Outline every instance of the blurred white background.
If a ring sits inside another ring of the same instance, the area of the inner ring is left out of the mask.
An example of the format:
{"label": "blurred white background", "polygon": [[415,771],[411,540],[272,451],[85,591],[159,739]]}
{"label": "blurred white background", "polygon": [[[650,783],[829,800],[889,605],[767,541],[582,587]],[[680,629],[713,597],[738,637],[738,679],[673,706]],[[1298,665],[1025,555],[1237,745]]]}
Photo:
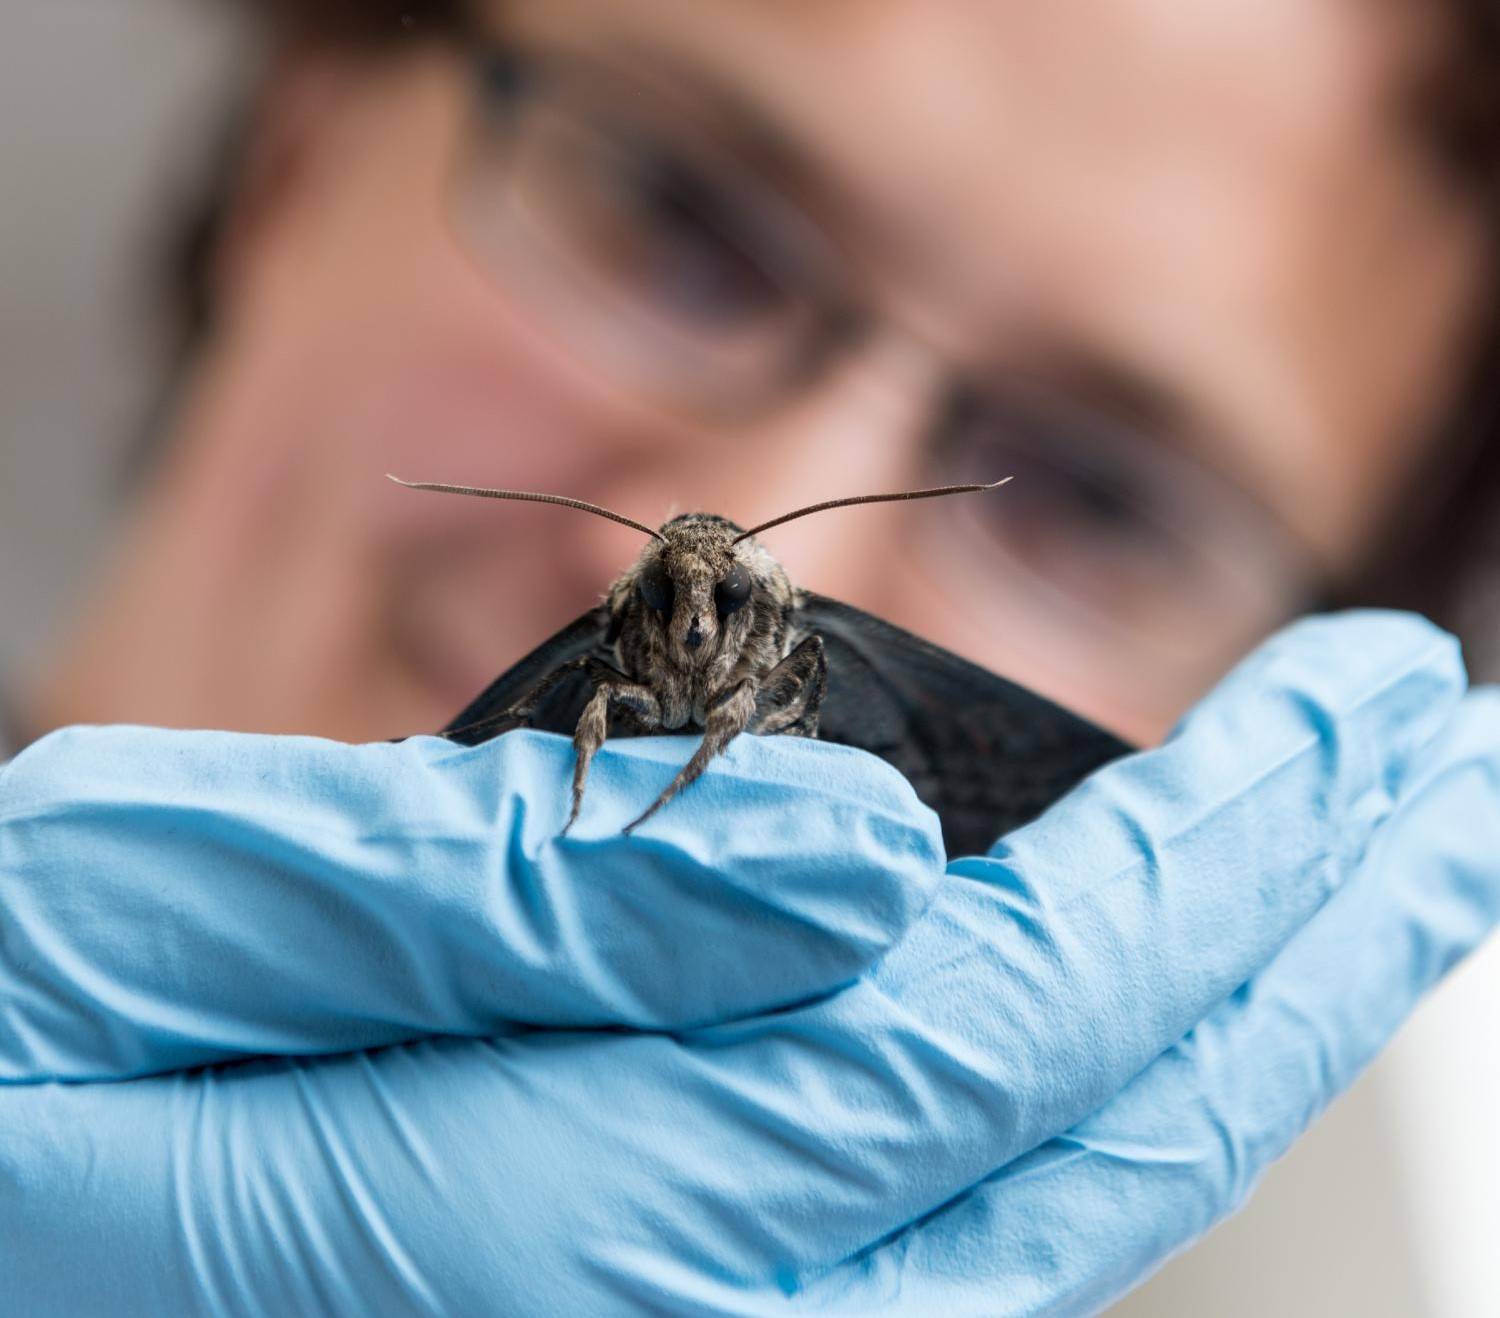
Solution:
{"label": "blurred white background", "polygon": [[[160,383],[163,361],[152,302],[166,221],[200,175],[216,142],[218,116],[246,65],[247,40],[208,0],[2,0],[4,39],[0,43],[0,618],[0,675],[32,655],[96,555],[104,551],[124,455],[136,440]],[[1373,1071],[1266,1181],[1250,1206],[1118,1309],[1131,1318],[1304,1318],[1474,1318],[1500,1311],[1500,951],[1493,947],[1450,980]]]}

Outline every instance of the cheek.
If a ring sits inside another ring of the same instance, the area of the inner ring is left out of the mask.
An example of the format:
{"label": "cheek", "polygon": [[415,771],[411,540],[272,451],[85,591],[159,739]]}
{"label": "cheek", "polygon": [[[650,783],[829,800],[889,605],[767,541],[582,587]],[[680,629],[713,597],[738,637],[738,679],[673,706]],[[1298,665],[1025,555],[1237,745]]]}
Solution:
{"label": "cheek", "polygon": [[590,389],[508,306],[441,248],[422,266],[410,260],[399,269],[386,268],[374,287],[367,276],[304,291],[268,317],[260,354],[268,363],[261,415],[278,421],[273,447],[352,477],[382,478],[387,469],[405,477],[518,487],[567,488],[573,475],[599,451],[614,422],[608,400]]}
{"label": "cheek", "polygon": [[1187,708],[1213,685],[1219,670],[1173,674],[1125,659],[1103,636],[1091,645],[1076,627],[1039,609],[1024,588],[1018,588],[1007,605],[1005,582],[989,582],[983,590],[984,609],[967,609],[948,591],[934,588],[933,580],[897,565],[892,580],[887,618],[976,663],[1042,695],[1132,743],[1145,746],[1159,741]]}

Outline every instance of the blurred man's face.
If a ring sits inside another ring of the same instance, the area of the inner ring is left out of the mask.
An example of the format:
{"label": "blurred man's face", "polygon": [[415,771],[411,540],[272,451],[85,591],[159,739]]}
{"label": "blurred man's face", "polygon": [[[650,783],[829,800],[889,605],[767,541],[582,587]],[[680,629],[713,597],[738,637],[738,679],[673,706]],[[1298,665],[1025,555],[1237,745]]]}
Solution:
{"label": "blurred man's face", "polygon": [[170,653],[114,659],[137,678],[132,718],[373,738],[438,727],[495,673],[593,602],[640,548],[635,532],[572,512],[401,492],[383,475],[562,492],[650,521],[698,507],[750,523],[821,498],[1015,474],[1004,491],[956,500],[836,512],[766,536],[795,579],[908,626],[1136,738],[1153,738],[1248,645],[1369,548],[1446,390],[1480,259],[1477,226],[1426,172],[1395,104],[1411,33],[1336,0],[1128,0],[1120,2],[532,0],[504,5],[487,93],[474,62],[434,48],[372,67],[325,61],[287,75],[223,270],[223,329],[126,557],[153,565],[151,597],[135,621]]}

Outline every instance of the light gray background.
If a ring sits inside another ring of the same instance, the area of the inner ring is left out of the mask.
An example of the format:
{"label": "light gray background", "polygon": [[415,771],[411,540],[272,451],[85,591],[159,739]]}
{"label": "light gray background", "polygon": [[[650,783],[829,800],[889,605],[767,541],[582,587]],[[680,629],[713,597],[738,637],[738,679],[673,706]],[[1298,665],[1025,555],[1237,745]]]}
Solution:
{"label": "light gray background", "polygon": [[160,336],[147,311],[164,199],[185,193],[210,148],[204,120],[244,61],[233,58],[245,42],[211,0],[0,0],[0,589],[0,662],[8,666],[32,650],[101,547],[122,456],[136,436],[159,376]]}
{"label": "light gray background", "polygon": [[[0,396],[0,670],[35,654],[96,556],[105,552],[121,457],[135,438],[158,384],[161,354],[149,298],[164,207],[195,179],[213,143],[214,113],[248,63],[246,38],[206,0],[0,0]],[[1115,1311],[1122,1318],[1329,1318],[1469,1318],[1500,1311],[1500,1134],[1500,1051],[1492,1004],[1500,1003],[1500,958],[1492,953],[1439,996],[1386,1060],[1269,1177],[1250,1207]]]}

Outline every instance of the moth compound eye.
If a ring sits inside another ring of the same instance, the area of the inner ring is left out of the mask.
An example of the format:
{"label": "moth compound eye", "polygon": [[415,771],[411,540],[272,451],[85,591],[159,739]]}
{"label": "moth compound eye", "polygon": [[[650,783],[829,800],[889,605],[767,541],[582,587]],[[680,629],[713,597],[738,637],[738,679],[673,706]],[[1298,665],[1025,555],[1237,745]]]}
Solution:
{"label": "moth compound eye", "polygon": [[672,578],[660,562],[656,562],[647,567],[638,580],[638,591],[643,602],[651,609],[663,615],[671,614],[675,596],[675,587]]}
{"label": "moth compound eye", "polygon": [[722,616],[727,616],[739,610],[749,599],[752,584],[750,575],[743,565],[735,564],[726,575],[715,586],[715,602],[718,613]]}

